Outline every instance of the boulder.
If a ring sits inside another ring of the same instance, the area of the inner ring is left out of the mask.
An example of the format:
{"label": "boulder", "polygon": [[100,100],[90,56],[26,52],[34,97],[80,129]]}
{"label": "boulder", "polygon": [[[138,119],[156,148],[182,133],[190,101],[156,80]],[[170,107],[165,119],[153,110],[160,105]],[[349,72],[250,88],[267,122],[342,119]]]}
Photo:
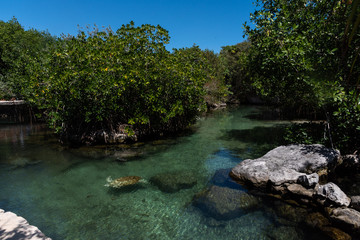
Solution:
{"label": "boulder", "polygon": [[6,212],[0,208],[0,239],[5,240],[14,240],[18,239],[35,240],[52,240],[47,237],[36,227],[31,225],[23,218],[11,212]]}
{"label": "boulder", "polygon": [[360,211],[360,196],[352,196],[351,199],[351,205],[350,207],[356,210]]}
{"label": "boulder", "polygon": [[256,208],[260,201],[255,197],[243,191],[224,187],[215,186],[211,186],[208,190],[202,192],[195,196],[193,204],[204,212],[208,216],[212,217],[218,220],[227,220],[239,217],[244,214],[251,209]]}
{"label": "boulder", "polygon": [[[340,156],[339,151],[330,149],[318,144],[310,145],[291,145],[278,147],[270,151],[262,157],[252,160],[251,159],[245,160],[232,169],[230,174],[237,182],[248,184],[258,188],[266,188],[268,183],[275,185],[280,185],[284,183],[296,183],[301,175],[311,174],[335,167]],[[311,186],[316,182],[316,175],[311,175],[307,177],[302,177],[300,181],[306,185]]]}
{"label": "boulder", "polygon": [[333,210],[330,215],[330,218],[336,221],[341,223],[349,228],[353,231],[360,233],[360,212],[350,208],[337,208]]}
{"label": "boulder", "polygon": [[326,204],[324,205],[335,206],[344,206],[346,207],[350,205],[351,200],[336,184],[332,183],[328,183],[324,185],[318,185],[315,189],[315,193],[316,197],[320,200],[319,202]]}
{"label": "boulder", "polygon": [[195,173],[187,171],[176,171],[178,172],[161,173],[154,176],[150,178],[150,182],[158,187],[161,191],[169,193],[172,193],[177,192],[183,189],[191,188],[195,185],[197,184],[197,176]]}

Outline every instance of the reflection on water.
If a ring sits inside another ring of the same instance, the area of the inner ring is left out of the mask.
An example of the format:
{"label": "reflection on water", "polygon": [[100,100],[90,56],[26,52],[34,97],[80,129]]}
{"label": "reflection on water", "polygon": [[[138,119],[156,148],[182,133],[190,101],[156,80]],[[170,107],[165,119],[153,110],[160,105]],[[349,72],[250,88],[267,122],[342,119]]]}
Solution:
{"label": "reflection on water", "polygon": [[[245,116],[258,110],[248,107],[237,109],[215,112],[199,120],[192,132],[179,137],[131,145],[86,147],[75,149],[60,146],[47,130],[40,126],[5,126],[0,128],[0,208],[14,212],[26,218],[30,223],[39,227],[45,234],[54,239],[207,239],[326,239],[303,227],[306,210],[298,209],[292,211],[300,220],[286,213],[291,212],[286,205],[271,199],[264,200],[251,195],[244,189],[229,178],[228,173],[232,167],[244,159],[258,157],[280,143],[281,122],[256,120],[250,120]],[[127,176],[140,176],[143,180],[133,185],[118,189],[110,189],[104,186],[109,175],[115,178]]]}

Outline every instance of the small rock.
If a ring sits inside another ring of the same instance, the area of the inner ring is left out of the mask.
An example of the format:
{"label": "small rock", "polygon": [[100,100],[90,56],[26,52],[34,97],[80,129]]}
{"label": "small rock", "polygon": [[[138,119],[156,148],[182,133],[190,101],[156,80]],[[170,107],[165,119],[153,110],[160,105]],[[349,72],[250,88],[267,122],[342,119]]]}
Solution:
{"label": "small rock", "polygon": [[308,212],[305,208],[299,207],[294,206],[283,202],[281,201],[276,201],[275,204],[275,208],[276,214],[277,216],[285,219],[291,222],[296,223],[304,222],[305,219],[308,214]]}
{"label": "small rock", "polygon": [[303,239],[303,235],[302,237],[298,232],[295,227],[285,226],[281,226],[276,228],[272,231],[271,231],[269,235],[270,235],[271,239],[282,240],[299,240]]}
{"label": "small rock", "polygon": [[232,219],[238,217],[257,206],[259,202],[257,198],[243,191],[224,187],[215,186],[211,186],[208,190],[197,195],[194,200],[193,204],[204,212],[205,214],[218,220],[225,220]]}
{"label": "small rock", "polygon": [[333,210],[330,216],[333,219],[346,225],[351,228],[351,229],[357,231],[359,234],[360,228],[360,212],[350,208],[337,208]]}
{"label": "small rock", "polygon": [[352,196],[351,199],[351,208],[355,209],[359,211],[360,211],[360,196]]}
{"label": "small rock", "polygon": [[300,176],[297,181],[298,183],[307,188],[312,188],[316,186],[317,183],[318,185],[319,179],[319,175],[316,173],[312,173],[314,174],[304,175]]}
{"label": "small rock", "polygon": [[321,200],[325,200],[324,204],[330,205],[341,206],[349,206],[351,200],[350,199],[336,184],[332,183],[328,183],[324,185],[320,185],[315,189],[316,193],[315,193],[317,197]]}
{"label": "small rock", "polygon": [[351,240],[352,238],[351,236],[337,228],[328,226],[325,227],[323,227],[319,229],[333,240]]}
{"label": "small rock", "polygon": [[157,186],[161,191],[169,193],[173,193],[179,191],[183,189],[191,188],[195,185],[197,184],[197,178],[195,173],[186,171],[181,171],[177,172],[161,173],[150,178],[150,182]]}
{"label": "small rock", "polygon": [[287,190],[292,193],[301,197],[312,198],[313,194],[314,194],[314,190],[305,188],[301,185],[297,184],[292,184],[288,186],[287,185]]}
{"label": "small rock", "polygon": [[308,226],[315,228],[320,228],[325,226],[329,226],[330,224],[330,222],[325,216],[318,212],[314,213],[311,213],[306,217],[305,222]]}

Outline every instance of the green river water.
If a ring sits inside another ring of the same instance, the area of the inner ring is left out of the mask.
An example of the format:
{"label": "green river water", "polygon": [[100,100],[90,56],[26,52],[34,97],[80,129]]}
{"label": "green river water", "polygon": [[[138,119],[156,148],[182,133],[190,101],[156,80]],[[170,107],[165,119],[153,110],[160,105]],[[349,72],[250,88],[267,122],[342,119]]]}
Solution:
{"label": "green river water", "polygon": [[[226,172],[244,159],[259,157],[280,143],[283,125],[287,122],[258,120],[247,116],[257,113],[261,113],[259,109],[252,107],[239,108],[215,111],[198,120],[193,128],[180,136],[144,143],[103,147],[86,147],[74,149],[61,146],[46,128],[40,126],[16,125],[0,125],[0,208],[22,216],[54,240],[99,239],[132,239],[136,240],[149,239],[288,239],[326,239],[322,235],[306,227],[302,220],[296,220],[297,210],[272,199],[259,199],[260,204],[256,207],[246,211],[232,219],[218,219],[193,203],[196,196],[213,185],[238,191],[247,191],[230,179],[227,174],[217,179],[218,172]],[[196,185],[172,193],[164,192],[150,181],[152,176],[168,173],[186,172],[196,179]],[[105,186],[108,175],[114,178],[126,176],[141,176],[145,181],[134,186],[113,190]]]}

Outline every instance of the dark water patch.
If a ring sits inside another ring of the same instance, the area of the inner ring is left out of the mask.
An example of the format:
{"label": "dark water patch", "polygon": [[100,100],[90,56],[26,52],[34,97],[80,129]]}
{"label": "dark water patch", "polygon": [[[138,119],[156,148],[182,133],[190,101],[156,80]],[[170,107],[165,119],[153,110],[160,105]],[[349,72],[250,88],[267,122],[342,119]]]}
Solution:
{"label": "dark water patch", "polygon": [[244,117],[248,119],[253,120],[270,121],[277,120],[281,119],[282,116],[280,110],[275,108],[258,106],[259,107],[254,108],[253,111],[250,112],[244,116]]}
{"label": "dark water patch", "polygon": [[218,169],[209,181],[209,184],[212,185],[234,189],[243,191],[247,192],[247,189],[246,189],[241,185],[237,183],[231,178],[229,174],[231,170],[231,168],[227,168],[229,169]]}
{"label": "dark water patch", "polygon": [[237,129],[225,130],[222,135],[218,137],[220,140],[233,141],[240,141],[248,143],[255,143],[259,145],[262,144],[273,143],[277,145],[284,143],[283,136],[285,129],[284,125],[276,125],[278,126],[266,127],[255,127],[252,129]]}

